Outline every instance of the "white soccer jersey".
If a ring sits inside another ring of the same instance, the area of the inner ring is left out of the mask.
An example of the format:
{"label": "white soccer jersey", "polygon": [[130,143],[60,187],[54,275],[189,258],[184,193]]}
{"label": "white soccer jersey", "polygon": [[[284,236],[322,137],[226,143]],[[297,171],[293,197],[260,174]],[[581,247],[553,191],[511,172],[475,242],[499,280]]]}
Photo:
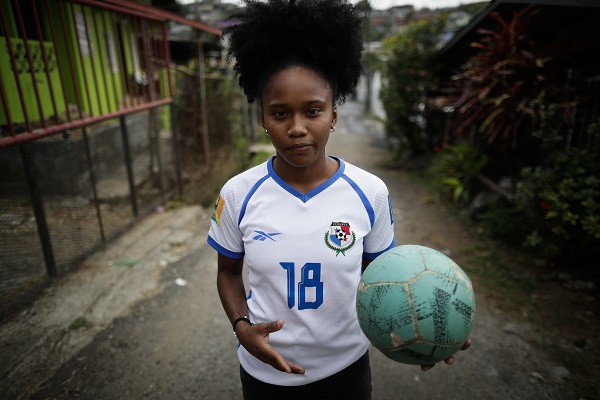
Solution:
{"label": "white soccer jersey", "polygon": [[250,319],[256,323],[284,320],[283,328],[269,336],[270,343],[285,359],[305,367],[305,375],[287,374],[279,371],[250,355],[241,345],[238,349],[239,360],[244,369],[254,377],[266,383],[288,386],[304,385],[337,373],[359,359],[369,347],[369,342],[360,329],[355,309],[356,289],[360,279],[363,256],[371,259],[395,245],[393,230],[393,221],[387,188],[380,178],[339,159],[339,170],[328,180],[305,195],[283,181],[273,169],[272,159],[231,179],[224,185],[214,210],[207,242],[223,255],[233,258],[246,257],[250,290],[247,301]]}

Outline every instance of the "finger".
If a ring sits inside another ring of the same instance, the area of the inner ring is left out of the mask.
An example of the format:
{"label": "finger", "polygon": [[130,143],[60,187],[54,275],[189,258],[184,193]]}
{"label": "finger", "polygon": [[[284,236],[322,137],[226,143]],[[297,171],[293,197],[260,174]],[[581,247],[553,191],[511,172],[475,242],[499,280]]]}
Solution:
{"label": "finger", "polygon": [[277,353],[274,362],[271,363],[271,366],[278,370],[289,374],[293,372],[293,370],[289,364],[281,355]]}
{"label": "finger", "polygon": [[470,347],[472,343],[471,340],[472,339],[467,339],[467,340],[463,346],[462,346],[460,350],[465,350]]}
{"label": "finger", "polygon": [[454,362],[454,357],[452,356],[449,357],[444,360],[444,362],[448,365],[452,365]]}
{"label": "finger", "polygon": [[270,364],[275,368],[283,372],[297,374],[301,374],[301,375],[305,373],[305,369],[301,366],[285,360],[279,353],[276,353],[275,358],[275,362]]}
{"label": "finger", "polygon": [[283,327],[284,321],[282,320],[279,320],[264,324],[267,333],[272,333],[278,331]]}
{"label": "finger", "polygon": [[305,371],[304,367],[298,365],[290,362],[287,362],[290,368],[292,373],[297,374],[303,375],[305,372]]}
{"label": "finger", "polygon": [[421,370],[424,372],[426,372],[431,369],[436,365],[434,364],[431,364],[427,365],[421,365]]}

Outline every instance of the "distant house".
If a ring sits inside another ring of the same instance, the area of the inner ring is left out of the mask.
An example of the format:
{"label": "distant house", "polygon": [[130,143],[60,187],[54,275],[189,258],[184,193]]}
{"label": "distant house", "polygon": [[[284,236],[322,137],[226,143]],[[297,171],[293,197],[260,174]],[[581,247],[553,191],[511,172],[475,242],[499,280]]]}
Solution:
{"label": "distant house", "polygon": [[[128,20],[115,21],[106,10],[95,10],[78,4],[61,2],[45,3],[39,2],[37,9],[32,9],[27,2],[3,2],[0,6],[7,22],[4,33],[5,39],[0,41],[0,71],[5,95],[13,99],[0,109],[0,124],[17,124],[34,123],[41,128],[43,120],[65,121],[67,110],[75,114],[71,118],[78,116],[85,117],[114,112],[136,96],[135,87],[148,79],[141,62],[140,45],[137,41],[143,28],[135,25]],[[166,90],[166,80],[158,78],[164,71],[164,65],[155,69],[159,83],[157,97],[164,97]],[[17,26],[18,18],[40,23],[29,23],[24,33]],[[16,71],[12,67],[12,63],[17,65]],[[129,81],[116,81],[124,78]],[[35,103],[39,97],[39,105]]]}

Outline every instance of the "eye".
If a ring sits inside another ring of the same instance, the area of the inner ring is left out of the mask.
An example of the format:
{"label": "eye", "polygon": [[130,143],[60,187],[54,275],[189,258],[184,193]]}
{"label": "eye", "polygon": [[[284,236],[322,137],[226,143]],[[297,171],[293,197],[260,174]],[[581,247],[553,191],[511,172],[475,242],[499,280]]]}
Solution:
{"label": "eye", "polygon": [[282,118],[286,117],[287,113],[284,111],[274,111],[273,114],[274,117],[277,118]]}
{"label": "eye", "polygon": [[319,108],[312,108],[308,110],[307,114],[313,116],[319,115],[321,111],[321,109]]}

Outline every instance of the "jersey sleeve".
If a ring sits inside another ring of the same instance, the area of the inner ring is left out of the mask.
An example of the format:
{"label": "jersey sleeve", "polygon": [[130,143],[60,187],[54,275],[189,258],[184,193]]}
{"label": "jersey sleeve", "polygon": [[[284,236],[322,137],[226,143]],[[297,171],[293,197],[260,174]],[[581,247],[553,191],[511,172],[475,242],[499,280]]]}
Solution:
{"label": "jersey sleeve", "polygon": [[371,230],[364,240],[364,256],[372,260],[385,251],[395,246],[394,223],[391,201],[387,188],[382,181],[377,190],[373,200],[374,222]]}
{"label": "jersey sleeve", "polygon": [[238,214],[235,195],[230,185],[225,184],[215,204],[211,218],[207,243],[218,252],[228,257],[238,259],[244,257],[244,249],[242,237],[242,233],[239,228],[238,221]]}

